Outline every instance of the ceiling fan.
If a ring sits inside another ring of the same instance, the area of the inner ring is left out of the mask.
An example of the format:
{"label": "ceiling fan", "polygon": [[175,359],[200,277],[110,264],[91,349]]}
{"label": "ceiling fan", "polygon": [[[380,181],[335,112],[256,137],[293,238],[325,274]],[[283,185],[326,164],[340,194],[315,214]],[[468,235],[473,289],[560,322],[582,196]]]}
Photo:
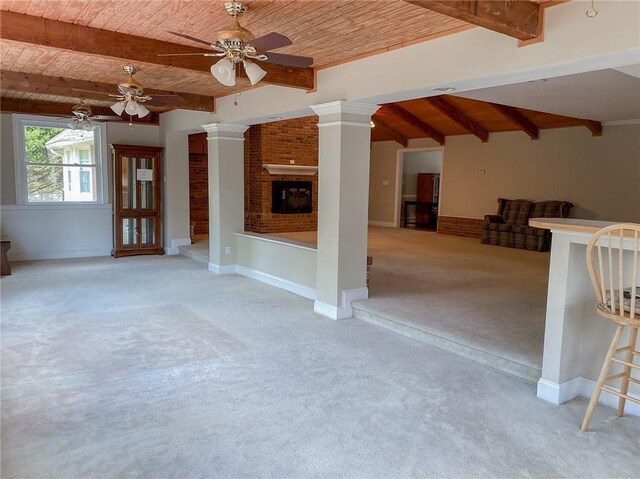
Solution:
{"label": "ceiling fan", "polygon": [[109,121],[120,120],[122,119],[118,116],[93,115],[91,108],[85,101],[84,99],[80,99],[79,103],[73,106],[72,111],[73,116],[70,118],[70,122],[68,124],[69,128],[74,129],[80,128],[89,131],[91,131],[95,129],[94,121]]}
{"label": "ceiling fan", "polygon": [[114,98],[118,101],[110,107],[119,116],[124,112],[132,116],[136,115],[140,118],[147,116],[150,111],[142,104],[145,103],[152,106],[163,106],[170,102],[181,101],[184,99],[178,95],[169,94],[167,95],[156,95],[150,96],[145,94],[143,86],[134,79],[133,75],[138,71],[135,67],[127,65],[123,67],[124,72],[128,74],[129,78],[125,81],[118,84],[118,94],[111,94],[86,90],[75,90],[77,91],[86,92],[94,94],[98,93],[104,95]]}
{"label": "ceiling fan", "polygon": [[216,79],[225,86],[235,86],[236,69],[239,64],[243,66],[252,85],[256,84],[268,73],[250,60],[254,60],[287,66],[305,68],[313,65],[313,58],[293,55],[274,53],[271,50],[292,45],[292,41],[284,35],[273,32],[257,38],[247,29],[241,26],[238,19],[247,11],[247,6],[243,2],[226,2],[224,6],[228,15],[234,19],[234,23],[224,30],[217,32],[215,41],[207,41],[186,34],[170,31],[169,33],[198,43],[205,44],[214,51],[210,53],[189,53],[163,54],[159,56],[176,56],[199,55],[223,58],[211,67],[211,72]]}

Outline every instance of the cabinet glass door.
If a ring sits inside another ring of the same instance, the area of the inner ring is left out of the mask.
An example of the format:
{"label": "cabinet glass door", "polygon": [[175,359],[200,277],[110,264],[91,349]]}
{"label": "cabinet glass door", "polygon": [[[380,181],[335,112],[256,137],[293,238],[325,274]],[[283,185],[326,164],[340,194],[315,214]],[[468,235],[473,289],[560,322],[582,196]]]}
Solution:
{"label": "cabinet glass door", "polygon": [[121,156],[121,173],[120,177],[121,185],[121,206],[123,210],[137,210],[137,183],[135,175],[137,163],[137,159],[135,157],[125,156]]}
{"label": "cabinet glass door", "polygon": [[137,218],[122,218],[122,247],[128,249],[134,248],[138,248],[138,237]]}
{"label": "cabinet glass door", "polygon": [[[146,179],[140,181],[140,209],[145,210],[151,210],[155,209],[155,204],[154,185],[153,181]],[[154,158],[139,158],[140,167],[138,168],[144,173],[141,173],[141,177],[148,178],[155,178],[154,163],[155,163]]]}

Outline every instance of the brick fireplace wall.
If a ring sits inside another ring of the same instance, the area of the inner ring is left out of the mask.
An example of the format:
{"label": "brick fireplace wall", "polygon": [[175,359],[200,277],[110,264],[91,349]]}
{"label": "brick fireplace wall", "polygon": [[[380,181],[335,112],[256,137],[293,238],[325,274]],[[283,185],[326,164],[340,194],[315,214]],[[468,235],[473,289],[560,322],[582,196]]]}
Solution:
{"label": "brick fireplace wall", "polygon": [[208,187],[208,146],[206,137],[207,133],[189,134],[189,185],[190,219],[191,223],[194,227],[194,234],[209,234]]}
{"label": "brick fireplace wall", "polygon": [[[260,233],[269,233],[291,231],[317,231],[317,206],[318,176],[270,175],[263,165],[268,164],[290,165],[293,160],[295,165],[318,166],[318,116],[307,117],[252,126],[245,134],[245,230]],[[313,192],[313,213],[303,214],[275,214],[271,212],[272,181],[311,181]]]}

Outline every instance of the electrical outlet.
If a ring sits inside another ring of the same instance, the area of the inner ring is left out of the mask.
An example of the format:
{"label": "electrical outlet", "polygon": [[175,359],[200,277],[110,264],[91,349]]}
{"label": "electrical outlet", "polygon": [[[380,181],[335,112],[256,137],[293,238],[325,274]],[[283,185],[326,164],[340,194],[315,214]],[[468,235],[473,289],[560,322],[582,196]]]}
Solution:
{"label": "electrical outlet", "polygon": [[226,255],[230,255],[231,253],[231,246],[225,246],[225,253]]}
{"label": "electrical outlet", "polygon": [[289,163],[293,165],[294,163],[295,165],[295,160],[289,160]]}

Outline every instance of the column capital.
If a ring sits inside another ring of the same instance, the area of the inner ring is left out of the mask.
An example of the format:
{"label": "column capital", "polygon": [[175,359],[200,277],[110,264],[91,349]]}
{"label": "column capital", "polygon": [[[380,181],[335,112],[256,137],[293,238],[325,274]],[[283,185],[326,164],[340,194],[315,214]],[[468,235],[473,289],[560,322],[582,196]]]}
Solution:
{"label": "column capital", "polygon": [[321,117],[328,115],[343,114],[365,116],[369,118],[381,107],[378,105],[368,103],[339,100],[337,101],[329,102],[310,106],[317,115]]}
{"label": "column capital", "polygon": [[230,124],[218,123],[211,123],[209,124],[202,125],[202,127],[208,134],[208,139],[215,138],[230,138],[237,139],[242,138],[249,126],[245,125]]}

